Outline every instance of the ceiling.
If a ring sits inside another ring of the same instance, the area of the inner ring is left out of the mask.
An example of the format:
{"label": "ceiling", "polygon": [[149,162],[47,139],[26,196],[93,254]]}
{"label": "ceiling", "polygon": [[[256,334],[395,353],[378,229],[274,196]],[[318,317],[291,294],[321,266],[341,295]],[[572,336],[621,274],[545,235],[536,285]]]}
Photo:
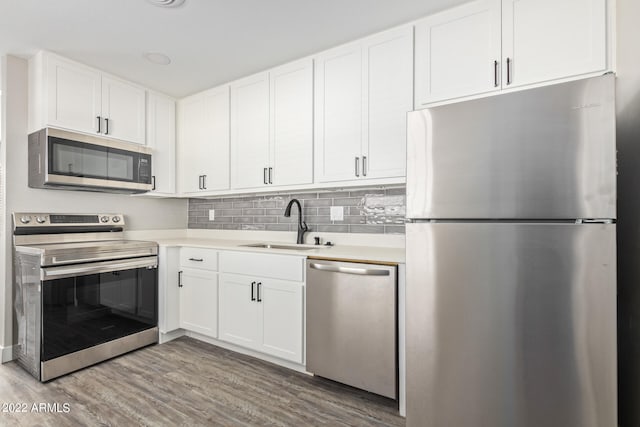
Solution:
{"label": "ceiling", "polygon": [[[469,0],[188,0],[181,6],[173,9],[154,6],[146,0],[0,0],[0,55],[9,54],[27,57],[42,49],[51,51],[176,97],[182,97],[340,44],[429,14]],[[169,65],[154,65],[143,58],[147,52],[158,52],[168,55],[172,61]]]}

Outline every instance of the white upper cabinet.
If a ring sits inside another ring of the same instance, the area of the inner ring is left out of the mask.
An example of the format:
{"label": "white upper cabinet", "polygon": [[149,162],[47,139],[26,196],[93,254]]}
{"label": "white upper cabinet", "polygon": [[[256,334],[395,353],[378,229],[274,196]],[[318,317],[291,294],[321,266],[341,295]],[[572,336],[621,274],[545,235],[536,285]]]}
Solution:
{"label": "white upper cabinet", "polygon": [[416,65],[415,104],[417,108],[436,102],[511,88],[554,81],[594,73],[603,72],[608,69],[607,43],[607,0],[477,0],[426,18],[416,24]]}
{"label": "white upper cabinet", "polygon": [[270,158],[268,176],[269,183],[276,186],[308,184],[313,181],[312,153],[313,149],[313,63],[311,59],[304,59],[270,70]]}
{"label": "white upper cabinet", "polygon": [[352,180],[356,175],[356,160],[361,154],[363,115],[362,74],[363,74],[362,47],[359,42],[331,50],[320,55],[315,60],[315,165],[316,181],[321,182]]}
{"label": "white upper cabinet", "polygon": [[417,106],[448,99],[500,90],[501,32],[501,0],[478,0],[428,17],[418,22],[415,28],[416,74],[415,93]]}
{"label": "white upper cabinet", "polygon": [[312,59],[305,59],[241,80],[231,84],[231,187],[237,189],[307,184],[312,182],[313,108],[312,101],[313,82],[312,77]]}
{"label": "white upper cabinet", "polygon": [[152,176],[153,192],[160,194],[175,194],[175,183],[176,179],[175,174],[176,152],[176,128],[175,124],[176,116],[176,112],[175,101],[171,98],[155,93],[149,92],[147,98],[147,134],[148,146],[153,149],[152,158]]}
{"label": "white upper cabinet", "polygon": [[145,130],[146,125],[145,108],[146,97],[145,90],[121,80],[104,76],[102,79],[102,115],[104,119],[104,134],[111,137],[140,144],[145,144]]}
{"label": "white upper cabinet", "polygon": [[144,88],[46,52],[40,52],[29,60],[29,133],[48,126],[108,137],[139,144],[146,144],[146,96]]}
{"label": "white upper cabinet", "polygon": [[[41,56],[37,61],[46,61],[46,87],[50,89],[47,92],[46,118],[40,117],[47,123],[41,123],[29,131],[34,131],[47,125],[89,133],[99,133],[101,110],[101,74],[96,71],[53,56],[45,58]],[[30,100],[35,103],[41,100]]]}
{"label": "white upper cabinet", "polygon": [[505,73],[505,86],[519,86],[600,71],[607,70],[607,25],[606,0],[503,0],[502,24],[503,28],[503,70],[509,60],[508,81]]}
{"label": "white upper cabinet", "polygon": [[372,178],[402,177],[405,169],[406,113],[412,110],[413,64],[413,38],[412,27],[403,27],[322,53],[316,59],[315,90],[315,176],[317,182],[350,181]]}
{"label": "white upper cabinet", "polygon": [[365,107],[366,115],[363,128],[362,166],[361,173],[363,178],[376,178],[403,177],[406,173],[406,135],[407,113],[413,110],[413,28],[407,27],[402,29],[367,39],[364,43],[365,60],[364,87]]}
{"label": "white upper cabinet", "polygon": [[179,127],[177,149],[178,147],[178,185],[180,193],[199,193],[214,190],[223,190],[229,188],[229,86],[222,86],[181,100],[178,104],[178,121]]}
{"label": "white upper cabinet", "polygon": [[269,140],[269,73],[262,73],[231,84],[231,165],[232,177],[231,184],[232,188],[253,188],[268,184]]}

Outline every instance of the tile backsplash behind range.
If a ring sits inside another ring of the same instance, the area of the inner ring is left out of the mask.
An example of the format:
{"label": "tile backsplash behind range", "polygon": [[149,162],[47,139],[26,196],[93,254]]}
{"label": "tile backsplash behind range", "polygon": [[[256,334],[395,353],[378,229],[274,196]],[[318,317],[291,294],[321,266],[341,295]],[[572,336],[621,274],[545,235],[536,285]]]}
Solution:
{"label": "tile backsplash behind range", "polygon": [[[297,210],[294,206],[290,219],[283,216],[287,204],[293,197],[301,201],[303,208],[304,220],[312,232],[377,233],[403,234],[405,229],[405,187],[385,188],[377,187],[366,189],[295,193],[282,193],[274,195],[259,195],[247,197],[231,197],[208,199],[189,199],[189,218],[188,227],[195,229],[215,229],[293,231],[297,230]],[[333,205],[343,207],[344,219],[340,221],[330,221],[330,209]],[[215,220],[209,221],[209,209],[215,209]]]}

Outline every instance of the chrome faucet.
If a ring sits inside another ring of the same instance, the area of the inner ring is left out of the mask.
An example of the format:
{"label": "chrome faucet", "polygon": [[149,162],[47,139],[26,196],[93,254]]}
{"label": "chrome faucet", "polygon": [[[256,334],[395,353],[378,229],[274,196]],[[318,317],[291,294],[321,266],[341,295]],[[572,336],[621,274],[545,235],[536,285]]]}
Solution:
{"label": "chrome faucet", "polygon": [[291,209],[293,204],[297,205],[299,214],[298,219],[298,225],[297,244],[304,244],[304,235],[309,229],[306,223],[302,219],[303,216],[302,209],[300,202],[296,199],[292,199],[287,206],[284,213],[285,218],[291,216]]}

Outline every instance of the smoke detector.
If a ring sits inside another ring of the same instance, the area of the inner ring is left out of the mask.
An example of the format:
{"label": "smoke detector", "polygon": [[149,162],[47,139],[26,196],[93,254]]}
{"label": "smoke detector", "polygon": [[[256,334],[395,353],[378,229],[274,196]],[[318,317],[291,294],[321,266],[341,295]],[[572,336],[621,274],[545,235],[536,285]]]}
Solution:
{"label": "smoke detector", "polygon": [[161,7],[170,8],[175,8],[181,6],[187,0],[147,0],[147,2],[153,5]]}

